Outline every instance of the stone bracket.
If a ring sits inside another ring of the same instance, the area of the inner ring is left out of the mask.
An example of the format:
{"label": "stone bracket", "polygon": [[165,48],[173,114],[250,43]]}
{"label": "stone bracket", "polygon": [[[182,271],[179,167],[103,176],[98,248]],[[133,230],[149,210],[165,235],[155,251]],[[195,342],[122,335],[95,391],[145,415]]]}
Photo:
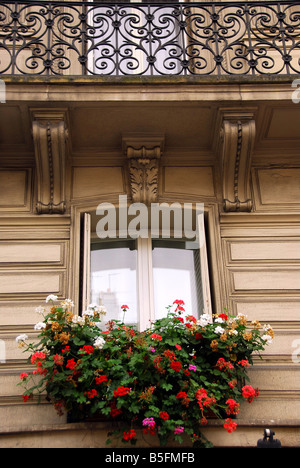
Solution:
{"label": "stone bracket", "polygon": [[66,111],[62,109],[31,109],[32,121],[32,130],[35,150],[37,197],[36,210],[38,214],[64,214],[66,210],[66,199],[65,195],[66,175],[66,142],[67,138]]}
{"label": "stone bracket", "polygon": [[223,208],[225,212],[252,212],[253,204],[250,181],[251,163],[254,146],[255,136],[255,130],[254,109],[225,109],[221,110],[221,124],[219,148],[221,165],[223,196]]}
{"label": "stone bracket", "polygon": [[164,135],[153,135],[145,133],[146,134],[130,134],[124,135],[122,140],[123,148],[128,160],[128,169],[131,192],[132,201],[138,203],[143,203],[149,206],[152,203],[157,202],[158,196],[159,162],[164,146]]}

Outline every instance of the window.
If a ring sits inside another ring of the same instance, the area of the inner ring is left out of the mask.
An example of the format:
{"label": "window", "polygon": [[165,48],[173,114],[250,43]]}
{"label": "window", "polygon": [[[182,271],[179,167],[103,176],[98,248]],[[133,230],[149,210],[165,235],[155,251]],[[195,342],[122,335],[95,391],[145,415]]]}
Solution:
{"label": "window", "polygon": [[149,327],[152,320],[161,318],[167,314],[166,307],[172,304],[175,299],[182,299],[185,303],[186,314],[198,317],[203,313],[211,313],[211,303],[208,266],[205,236],[204,215],[198,215],[199,237],[199,246],[185,238],[175,239],[151,238],[150,232],[148,237],[133,239],[99,239],[96,232],[96,212],[83,214],[83,223],[82,290],[82,306],[84,311],[90,302],[104,305],[107,309],[106,321],[114,319],[124,320],[123,313],[120,307],[124,304],[129,305],[129,311],[125,315],[125,323],[137,325],[141,330]]}

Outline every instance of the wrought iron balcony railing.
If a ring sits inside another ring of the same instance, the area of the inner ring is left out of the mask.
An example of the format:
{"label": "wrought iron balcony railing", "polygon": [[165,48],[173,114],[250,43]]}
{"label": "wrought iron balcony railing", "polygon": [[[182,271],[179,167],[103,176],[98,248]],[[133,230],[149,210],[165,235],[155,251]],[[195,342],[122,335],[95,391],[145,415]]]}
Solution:
{"label": "wrought iron balcony railing", "polygon": [[0,75],[139,75],[258,75],[279,74],[292,75],[300,73],[300,1],[268,1],[186,3],[177,1],[132,3],[99,1],[61,1],[39,0],[26,1],[0,0]]}

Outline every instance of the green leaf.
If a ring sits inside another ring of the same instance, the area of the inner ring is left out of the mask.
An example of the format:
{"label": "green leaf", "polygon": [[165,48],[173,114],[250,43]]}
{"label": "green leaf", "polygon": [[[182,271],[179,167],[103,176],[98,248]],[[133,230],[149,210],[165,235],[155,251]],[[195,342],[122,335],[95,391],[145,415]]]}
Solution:
{"label": "green leaf", "polygon": [[73,341],[76,346],[84,346],[86,342],[82,340],[81,340],[77,337],[75,336]]}
{"label": "green leaf", "polygon": [[169,383],[163,382],[162,382],[160,386],[167,391],[171,390],[173,389],[173,385]]}
{"label": "green leaf", "polygon": [[80,394],[76,401],[78,402],[76,403],[85,403],[86,401],[86,397],[82,394]]}

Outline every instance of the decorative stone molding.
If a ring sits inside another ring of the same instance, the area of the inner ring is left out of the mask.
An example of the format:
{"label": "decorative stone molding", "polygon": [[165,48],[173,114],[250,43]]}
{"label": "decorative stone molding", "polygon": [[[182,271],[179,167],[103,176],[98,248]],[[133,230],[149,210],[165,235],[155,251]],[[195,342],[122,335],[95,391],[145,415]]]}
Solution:
{"label": "decorative stone molding", "polygon": [[251,162],[255,138],[255,129],[254,110],[241,109],[221,110],[221,121],[220,142],[219,147],[221,166],[223,194],[223,208],[225,212],[250,212],[253,207],[253,203],[250,182],[250,178]]}
{"label": "decorative stone molding", "polygon": [[123,148],[128,160],[128,166],[129,178],[131,190],[131,194],[133,202],[145,203],[148,207],[151,203],[157,202],[158,194],[159,162],[163,149],[164,141],[164,136],[160,135],[138,134],[131,134],[123,137]]}
{"label": "decorative stone molding", "polygon": [[37,197],[36,210],[38,214],[64,214],[66,210],[65,191],[66,155],[66,141],[67,137],[66,118],[66,112],[63,110],[49,109],[45,110],[41,109],[34,109],[31,111],[32,117],[32,128],[35,151],[37,187]]}

